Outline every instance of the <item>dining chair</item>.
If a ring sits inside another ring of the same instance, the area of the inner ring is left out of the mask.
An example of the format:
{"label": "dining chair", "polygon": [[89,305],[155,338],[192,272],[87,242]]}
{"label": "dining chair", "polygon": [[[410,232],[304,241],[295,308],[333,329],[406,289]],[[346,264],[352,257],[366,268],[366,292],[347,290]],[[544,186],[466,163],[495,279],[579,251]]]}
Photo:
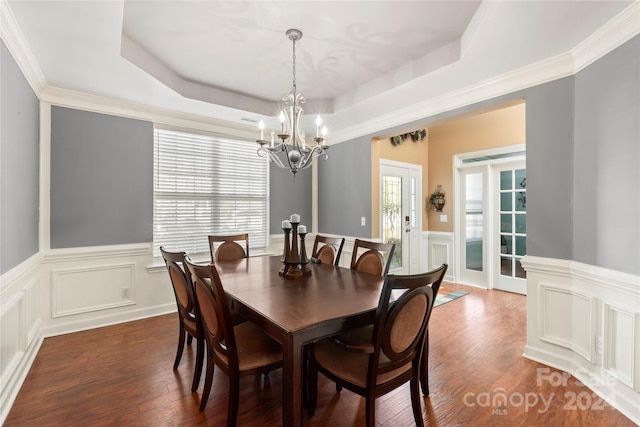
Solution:
{"label": "dining chair", "polygon": [[416,275],[386,275],[375,316],[375,320],[368,340],[351,342],[348,334],[323,339],[310,344],[309,353],[309,391],[308,414],[313,417],[317,401],[317,379],[319,371],[336,384],[338,392],[343,387],[365,398],[366,425],[373,427],[375,423],[375,399],[409,382],[414,419],[417,426],[424,427],[419,392],[421,356],[429,320],[435,299],[432,286],[434,274],[430,272]]}
{"label": "dining chair", "polygon": [[385,276],[388,272],[396,243],[385,243],[369,241],[359,239],[355,239],[350,265],[350,268],[362,272]]}
{"label": "dining chair", "polygon": [[169,274],[178,310],[179,326],[179,332],[178,347],[173,367],[174,371],[178,368],[183,352],[185,344],[185,336],[187,336],[187,346],[192,343],[194,337],[196,340],[196,361],[193,381],[192,384],[192,392],[196,391],[198,387],[202,370],[204,355],[204,335],[200,318],[195,301],[193,284],[191,280],[191,275],[185,270],[184,261],[186,256],[186,252],[174,252],[168,251],[161,245],[160,250]]}
{"label": "dining chair", "polygon": [[[350,269],[361,272],[384,276],[387,274],[395,246],[395,243],[382,243],[363,240],[359,239],[355,239],[350,265]],[[307,385],[308,370],[309,346],[305,345],[303,352],[303,383]],[[305,386],[304,402],[306,403],[308,399],[308,393]]]}
{"label": "dining chair", "polygon": [[320,235],[316,235],[315,238],[311,256],[323,264],[332,264],[338,266],[345,241],[345,237],[331,237]]}
{"label": "dining chair", "polygon": [[[422,391],[424,396],[429,396],[428,379],[428,374],[429,370],[428,367],[429,345],[429,329],[427,324],[424,342],[424,347],[422,355],[422,367],[420,381]],[[431,275],[430,281],[432,281],[431,286],[433,292],[434,304],[442,282],[445,276],[448,266],[445,262],[439,267],[425,274]]]}
{"label": "dining chair", "polygon": [[241,377],[259,374],[265,374],[282,366],[283,354],[282,346],[252,323],[247,321],[235,326],[231,320],[230,309],[217,269],[214,264],[196,265],[186,258],[185,263],[192,276],[195,287],[196,300],[201,315],[207,351],[207,361],[204,387],[199,409],[204,410],[211,390],[215,366],[219,367],[229,378],[229,394],[227,426],[235,426],[237,419],[239,400],[239,383]]}
{"label": "dining chair", "polygon": [[[249,236],[247,232],[242,234],[224,235],[209,235],[208,238],[212,262],[232,261],[249,257]],[[237,242],[244,242],[243,246]]]}

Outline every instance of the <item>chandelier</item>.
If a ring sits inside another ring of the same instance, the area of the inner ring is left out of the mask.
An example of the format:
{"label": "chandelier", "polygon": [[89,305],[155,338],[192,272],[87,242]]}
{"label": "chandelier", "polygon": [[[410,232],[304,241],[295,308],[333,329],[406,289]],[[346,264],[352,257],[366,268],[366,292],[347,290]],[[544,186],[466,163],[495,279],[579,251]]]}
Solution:
{"label": "chandelier", "polygon": [[[260,121],[259,127],[260,131],[260,138],[256,141],[259,145],[257,152],[259,156],[267,156],[278,168],[289,169],[294,176],[298,171],[310,167],[317,158],[328,159],[326,151],[330,148],[325,143],[326,126],[321,128],[322,122],[319,115],[316,120],[316,136],[311,139],[312,143],[307,143],[305,133],[300,127],[300,122],[303,111],[301,104],[306,103],[303,94],[297,92],[296,79],[296,42],[302,38],[302,31],[295,29],[290,29],[285,32],[287,37],[293,43],[293,85],[290,93],[282,98],[285,104],[284,108],[280,113],[280,129],[277,135],[273,129],[269,131],[269,140],[265,139],[264,121]],[[284,156],[286,163],[282,161]]]}

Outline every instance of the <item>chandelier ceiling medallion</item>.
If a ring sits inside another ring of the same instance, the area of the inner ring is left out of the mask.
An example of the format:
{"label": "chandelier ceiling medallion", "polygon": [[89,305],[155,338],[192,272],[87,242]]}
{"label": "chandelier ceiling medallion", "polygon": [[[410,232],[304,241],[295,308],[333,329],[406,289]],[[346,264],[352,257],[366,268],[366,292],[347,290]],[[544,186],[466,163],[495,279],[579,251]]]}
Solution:
{"label": "chandelier ceiling medallion", "polygon": [[[329,157],[326,152],[329,148],[325,143],[326,126],[321,128],[322,122],[319,115],[316,120],[316,136],[310,139],[314,142],[307,145],[305,133],[300,127],[300,122],[303,111],[301,104],[305,103],[305,99],[302,93],[297,93],[296,78],[296,42],[302,38],[302,31],[295,29],[290,29],[285,32],[287,37],[293,43],[293,85],[290,93],[282,98],[285,104],[284,108],[280,113],[280,131],[276,134],[274,130],[270,130],[269,140],[265,139],[264,121],[260,121],[259,127],[260,131],[260,138],[256,141],[259,145],[257,152],[260,156],[268,156],[271,162],[283,169],[289,169],[294,176],[300,170],[305,169],[312,165],[314,161],[319,158],[325,160]],[[280,153],[284,153],[286,163],[281,159]],[[276,141],[276,136],[281,140]]]}

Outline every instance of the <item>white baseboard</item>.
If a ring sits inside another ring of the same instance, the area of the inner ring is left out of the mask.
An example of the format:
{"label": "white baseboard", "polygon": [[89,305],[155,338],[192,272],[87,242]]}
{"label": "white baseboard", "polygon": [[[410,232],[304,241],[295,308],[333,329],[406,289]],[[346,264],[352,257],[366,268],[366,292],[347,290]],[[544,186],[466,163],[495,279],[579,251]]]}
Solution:
{"label": "white baseboard", "polygon": [[159,306],[134,310],[130,310],[120,313],[95,316],[85,320],[73,320],[48,326],[42,330],[44,338],[70,333],[99,328],[112,325],[139,320],[147,318],[176,312],[177,309],[175,301]]}
{"label": "white baseboard", "polygon": [[7,417],[25,379],[38,353],[43,341],[42,335],[40,335],[32,340],[31,344],[23,354],[16,366],[13,369],[7,381],[3,381],[0,391],[0,425],[2,425]]}

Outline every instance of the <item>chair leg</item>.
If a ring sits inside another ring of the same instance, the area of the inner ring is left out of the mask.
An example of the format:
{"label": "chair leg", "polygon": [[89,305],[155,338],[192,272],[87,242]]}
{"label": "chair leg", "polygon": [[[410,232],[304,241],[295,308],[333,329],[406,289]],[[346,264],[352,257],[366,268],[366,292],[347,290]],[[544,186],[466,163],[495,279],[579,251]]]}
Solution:
{"label": "chair leg", "polygon": [[211,390],[214,373],[215,367],[213,360],[209,357],[207,357],[207,364],[205,378],[205,383],[201,399],[199,410],[203,411],[206,406],[207,401]]}
{"label": "chair leg", "polygon": [[365,397],[366,402],[365,407],[366,415],[365,413],[366,423],[366,427],[375,427],[375,399],[372,395]]}
{"label": "chair leg", "polygon": [[425,335],[424,346],[421,358],[420,384],[424,396],[429,396],[428,375],[428,366],[429,344],[429,331],[427,330]]}
{"label": "chair leg", "polygon": [[237,375],[233,375],[233,379],[230,375],[229,382],[229,401],[228,406],[227,427],[235,427],[236,425],[238,412],[239,400],[239,378]]}
{"label": "chair leg", "polygon": [[316,407],[317,401],[317,387],[318,373],[317,368],[315,365],[315,361],[311,360],[312,355],[308,360],[307,384],[307,388],[306,392],[308,395],[307,408],[308,416],[311,417],[314,415]]}
{"label": "chair leg", "polygon": [[198,338],[197,342],[196,363],[192,385],[192,392],[196,392],[199,384],[202,371],[203,364],[204,358],[204,352],[205,344],[203,338]]}
{"label": "chair leg", "polygon": [[302,351],[303,355],[302,364],[302,376],[303,394],[302,398],[303,408],[305,408],[308,406],[309,396],[309,383],[308,385],[309,379],[308,380],[309,372],[309,363],[308,359],[309,357],[308,350],[308,346],[304,346]]}
{"label": "chair leg", "polygon": [[417,427],[424,427],[424,422],[423,422],[420,398],[419,382],[415,375],[411,378],[410,383],[411,399],[414,418]]}
{"label": "chair leg", "polygon": [[185,336],[185,332],[181,325],[180,324],[179,338],[177,351],[173,367],[173,371],[177,369],[183,352],[184,346]]}
{"label": "chair leg", "polygon": [[193,336],[191,334],[187,334],[187,345],[191,345],[192,344]]}

